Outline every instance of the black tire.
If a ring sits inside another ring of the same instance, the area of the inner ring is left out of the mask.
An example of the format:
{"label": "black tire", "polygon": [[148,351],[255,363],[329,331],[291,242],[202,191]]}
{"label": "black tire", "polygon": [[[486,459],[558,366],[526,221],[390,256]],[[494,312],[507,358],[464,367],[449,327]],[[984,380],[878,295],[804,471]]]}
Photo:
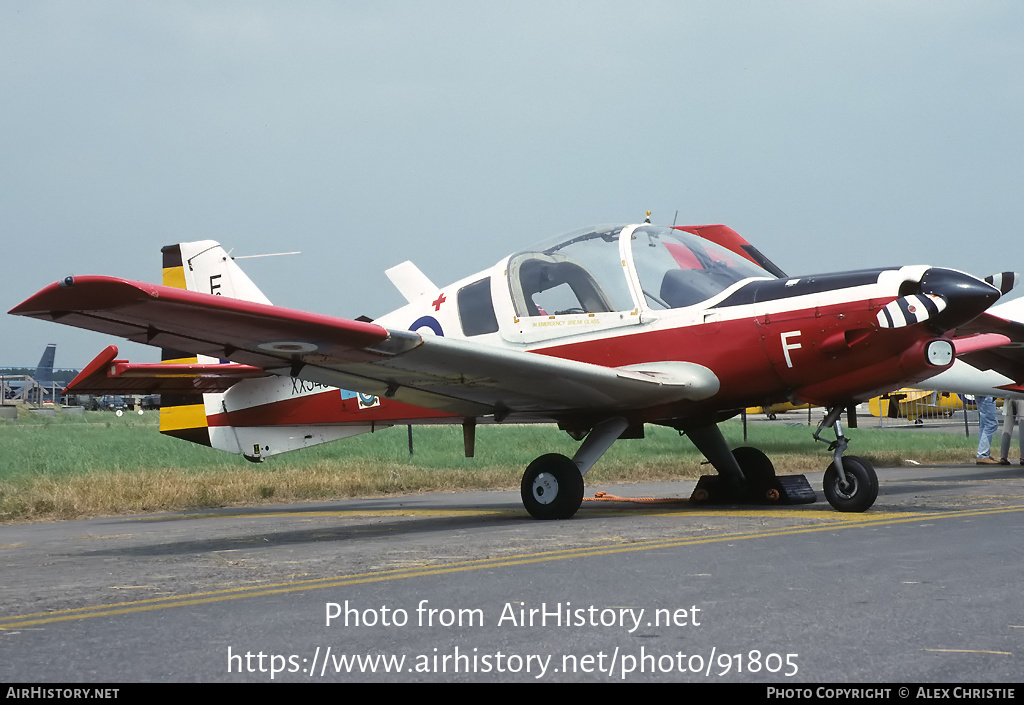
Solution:
{"label": "black tire", "polygon": [[833,508],[841,512],[863,512],[872,506],[878,495],[878,480],[873,467],[867,460],[856,456],[843,456],[842,461],[846,475],[851,479],[851,486],[844,490],[834,463],[830,464],[825,473],[823,489],[826,499]]}
{"label": "black tire", "polygon": [[537,519],[547,520],[571,518],[581,506],[584,492],[584,484],[583,477],[575,463],[568,457],[555,453],[541,456],[532,462],[525,471],[521,485],[521,495],[523,503],[530,515]]}

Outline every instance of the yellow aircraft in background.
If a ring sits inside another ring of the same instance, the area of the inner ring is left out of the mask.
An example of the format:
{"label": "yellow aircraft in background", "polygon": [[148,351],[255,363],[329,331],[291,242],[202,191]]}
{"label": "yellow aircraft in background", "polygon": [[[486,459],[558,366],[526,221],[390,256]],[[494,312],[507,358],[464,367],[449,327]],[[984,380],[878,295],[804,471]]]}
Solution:
{"label": "yellow aircraft in background", "polygon": [[[868,402],[869,412],[876,417],[905,418],[917,424],[923,424],[923,418],[948,418],[957,411],[965,408],[964,398],[957,393],[949,392],[930,391],[908,388],[898,390],[872,398]],[[967,408],[976,408],[971,398],[967,404]]]}
{"label": "yellow aircraft in background", "polygon": [[765,406],[750,407],[745,410],[748,415],[759,414],[765,414],[769,420],[775,420],[778,414],[798,410],[805,410],[811,408],[810,404],[797,405],[790,402],[784,402]]}

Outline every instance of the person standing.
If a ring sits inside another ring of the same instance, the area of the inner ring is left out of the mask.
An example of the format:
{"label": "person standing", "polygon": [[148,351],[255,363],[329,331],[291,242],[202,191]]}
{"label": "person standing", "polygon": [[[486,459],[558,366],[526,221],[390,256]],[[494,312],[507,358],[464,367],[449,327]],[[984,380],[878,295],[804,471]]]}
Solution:
{"label": "person standing", "polygon": [[[1009,465],[1008,455],[1014,428],[1018,420],[1022,421],[1020,428],[1024,430],[1024,401],[1020,400],[1006,399],[1003,406],[1003,412],[1004,418],[1002,431],[1000,461],[1000,465]],[[1024,466],[1024,437],[1018,429],[1018,439],[1020,455],[1020,463]]]}
{"label": "person standing", "polygon": [[976,398],[976,402],[979,413],[979,437],[976,458],[976,464],[1000,464],[997,460],[991,457],[991,443],[998,425],[995,398],[991,396],[981,396]]}

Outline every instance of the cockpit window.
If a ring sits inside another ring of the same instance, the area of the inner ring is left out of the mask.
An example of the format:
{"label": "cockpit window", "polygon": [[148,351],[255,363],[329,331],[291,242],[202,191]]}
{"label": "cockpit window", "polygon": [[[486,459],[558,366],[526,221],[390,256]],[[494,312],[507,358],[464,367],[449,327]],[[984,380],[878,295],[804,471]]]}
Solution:
{"label": "cockpit window", "polygon": [[668,309],[685,307],[707,300],[735,283],[751,277],[771,277],[767,272],[739,255],[690,233],[661,227],[643,226],[635,230],[632,237],[632,253],[639,281],[648,307],[654,309]]}
{"label": "cockpit window", "polygon": [[473,336],[497,332],[499,329],[492,301],[491,290],[491,281],[489,277],[466,286],[459,290],[457,296],[458,310],[463,332],[466,336]]}
{"label": "cockpit window", "polygon": [[508,275],[510,288],[517,316],[541,316],[596,313],[634,309],[619,251],[619,236],[622,226],[590,228],[570,234],[515,255],[510,260]]}

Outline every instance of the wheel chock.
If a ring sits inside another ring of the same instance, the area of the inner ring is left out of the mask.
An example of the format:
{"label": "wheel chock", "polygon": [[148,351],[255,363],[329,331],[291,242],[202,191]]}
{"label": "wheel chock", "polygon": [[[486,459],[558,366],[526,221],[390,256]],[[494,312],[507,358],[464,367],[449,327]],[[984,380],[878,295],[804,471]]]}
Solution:
{"label": "wheel chock", "polygon": [[693,503],[722,504],[791,505],[812,503],[816,501],[814,490],[803,475],[791,475],[775,476],[769,483],[750,488],[743,492],[738,492],[719,475],[705,475],[700,477],[690,499]]}

